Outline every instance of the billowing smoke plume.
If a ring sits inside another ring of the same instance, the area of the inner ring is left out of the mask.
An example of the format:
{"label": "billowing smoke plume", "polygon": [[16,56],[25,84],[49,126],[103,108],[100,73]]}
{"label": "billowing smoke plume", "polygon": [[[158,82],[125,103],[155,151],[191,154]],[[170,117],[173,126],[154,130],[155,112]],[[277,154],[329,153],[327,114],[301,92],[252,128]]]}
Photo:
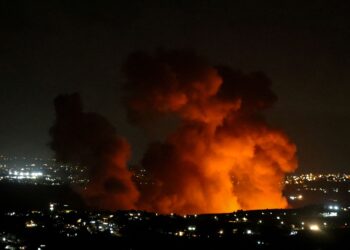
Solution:
{"label": "billowing smoke plume", "polygon": [[270,88],[270,80],[262,73],[247,74],[224,67],[214,67],[201,57],[190,51],[159,51],[152,55],[140,52],[132,54],[122,67],[126,77],[125,91],[128,114],[131,122],[139,125],[168,117],[176,117],[175,128],[169,133],[164,141],[151,143],[145,154],[141,163],[156,184],[138,190],[131,179],[131,175],[127,168],[130,152],[129,144],[122,138],[118,136],[112,125],[99,114],[83,112],[80,98],[77,94],[60,96],[55,100],[56,114],[56,121],[51,130],[52,139],[51,146],[60,161],[88,166],[91,181],[86,190],[80,192],[91,206],[109,209],[143,209],[165,213],[208,213],[229,212],[239,209],[285,208],[288,204],[282,194],[284,174],[294,171],[297,166],[295,146],[283,132],[268,125],[261,113],[275,103],[276,97]]}
{"label": "billowing smoke plume", "polygon": [[81,190],[80,192],[90,206],[99,208],[118,209],[128,209],[135,208],[135,203],[140,195],[131,179],[131,174],[127,169],[126,165],[130,155],[130,147],[126,140],[118,136],[113,126],[103,116],[93,113],[88,113],[83,111],[81,100],[78,94],[58,96],[55,100],[56,121],[50,132],[52,139],[50,144],[55,153],[58,160],[66,163],[83,165],[87,167],[89,171],[90,182],[85,190]]}
{"label": "billowing smoke plume", "polygon": [[284,175],[296,170],[296,148],[282,131],[270,127],[264,120],[261,112],[272,105],[277,100],[270,88],[270,81],[263,73],[246,74],[223,67],[213,67],[195,53],[187,51],[159,51],[152,55],[140,52],[130,55],[123,68],[127,78],[125,86],[129,116],[133,122],[142,122],[148,119],[160,119],[165,116],[176,116],[179,120],[179,124],[175,131],[169,134],[165,141],[151,144],[143,159],[142,164],[154,178],[156,184],[148,189],[143,190],[138,204],[139,208],[161,212],[194,213],[227,212],[239,209],[278,208],[286,207],[287,203],[282,194]]}

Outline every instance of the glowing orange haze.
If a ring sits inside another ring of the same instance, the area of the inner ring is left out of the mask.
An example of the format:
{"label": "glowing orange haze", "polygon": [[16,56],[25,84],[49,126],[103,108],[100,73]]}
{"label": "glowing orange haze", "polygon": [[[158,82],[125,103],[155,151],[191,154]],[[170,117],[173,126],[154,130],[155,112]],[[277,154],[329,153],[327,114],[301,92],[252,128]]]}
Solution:
{"label": "glowing orange haze", "polygon": [[[165,142],[152,145],[146,153],[143,163],[156,180],[156,187],[147,192],[141,192],[141,198],[137,204],[138,208],[158,211],[164,213],[212,213],[229,212],[240,209],[284,208],[288,206],[286,199],[282,195],[284,174],[292,172],[297,168],[297,162],[295,156],[296,148],[283,132],[269,127],[258,114],[260,110],[264,108],[263,98],[253,101],[249,100],[249,92],[224,99],[219,91],[223,86],[223,79],[216,69],[195,59],[194,62],[196,71],[188,78],[188,72],[172,62],[179,61],[176,55],[164,55],[157,57],[142,59],[140,64],[147,63],[153,65],[156,70],[151,69],[146,72],[145,80],[141,76],[135,78],[129,74],[129,84],[137,90],[131,94],[129,100],[131,111],[137,114],[142,114],[152,112],[160,116],[166,114],[174,114],[178,116],[181,122],[178,128],[168,136]],[[161,81],[156,76],[153,82],[145,88],[145,84],[140,82],[153,79],[153,74],[161,74]],[[129,64],[134,65],[133,60],[139,60],[132,58]]]}
{"label": "glowing orange haze", "polygon": [[55,99],[56,121],[50,131],[52,138],[51,147],[60,161],[78,163],[89,167],[90,181],[86,190],[80,192],[90,206],[106,209],[142,209],[164,213],[212,213],[231,212],[238,209],[286,208],[288,204],[282,194],[284,175],[293,172],[297,166],[295,146],[283,132],[269,126],[261,114],[275,102],[276,97],[270,88],[270,81],[263,73],[246,74],[223,67],[214,67],[192,52],[184,51],[159,51],[153,55],[142,53],[131,54],[123,68],[127,81],[125,87],[127,108],[130,120],[138,125],[151,121],[152,125],[164,117],[175,117],[177,126],[163,141],[150,144],[141,163],[156,183],[139,189],[132,180],[131,174],[127,168],[131,148],[125,139],[118,136],[112,124],[100,114],[85,112],[78,94],[60,96]]}

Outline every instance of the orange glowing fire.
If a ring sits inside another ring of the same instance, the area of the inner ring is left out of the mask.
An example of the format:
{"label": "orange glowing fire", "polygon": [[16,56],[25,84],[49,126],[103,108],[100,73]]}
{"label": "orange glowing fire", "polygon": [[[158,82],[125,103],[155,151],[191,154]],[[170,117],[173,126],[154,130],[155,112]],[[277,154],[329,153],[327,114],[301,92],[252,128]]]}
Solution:
{"label": "orange glowing fire", "polygon": [[[282,195],[284,174],[294,171],[297,167],[295,155],[296,148],[283,132],[269,127],[261,118],[260,111],[269,105],[265,97],[270,94],[269,83],[265,77],[240,75],[236,81],[226,82],[218,70],[210,66],[194,55],[179,55],[170,53],[153,56],[145,56],[141,59],[130,58],[129,65],[147,65],[145,70],[139,70],[145,75],[128,75],[130,84],[134,89],[129,100],[131,111],[140,114],[151,111],[160,115],[169,114],[177,115],[181,122],[178,128],[168,136],[165,142],[154,145],[147,152],[143,163],[156,179],[157,187],[145,196],[141,196],[140,207],[165,213],[210,213],[229,212],[239,209],[283,208],[287,206],[287,201]],[[222,93],[225,84],[231,84],[232,93]],[[237,78],[237,72],[227,72]],[[178,61],[186,62],[183,67]],[[191,73],[187,67],[194,69]]]}
{"label": "orange glowing fire", "polygon": [[153,55],[137,53],[130,56],[123,67],[127,80],[125,87],[127,108],[130,121],[139,124],[171,116],[177,120],[177,127],[170,132],[162,142],[151,143],[144,156],[141,164],[153,178],[155,184],[138,190],[127,168],[130,152],[130,147],[126,140],[118,136],[113,126],[103,117],[95,113],[84,113],[80,98],[77,94],[61,96],[56,99],[56,122],[51,131],[52,138],[51,147],[60,161],[79,163],[89,167],[91,181],[86,190],[81,192],[87,203],[93,206],[106,209],[143,209],[163,213],[214,213],[231,212],[238,209],[286,208],[288,204],[282,194],[284,175],[292,172],[297,168],[296,148],[283,131],[270,127],[263,117],[263,111],[274,103],[276,98],[270,87],[270,80],[262,73],[247,74],[224,67],[213,67],[195,53],[186,51],[159,51]]}

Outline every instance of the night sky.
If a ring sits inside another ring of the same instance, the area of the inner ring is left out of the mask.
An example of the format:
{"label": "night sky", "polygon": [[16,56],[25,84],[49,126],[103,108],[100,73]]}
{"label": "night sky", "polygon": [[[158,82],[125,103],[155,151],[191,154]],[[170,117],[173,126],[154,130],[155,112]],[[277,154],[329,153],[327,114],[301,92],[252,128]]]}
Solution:
{"label": "night sky", "polygon": [[350,24],[349,11],[345,1],[331,1],[327,4],[322,4],[318,1],[302,1],[300,5],[293,1],[278,1],[282,4],[248,1],[152,1],[116,1],[112,4],[106,1],[47,1],[11,1],[0,1],[0,152],[7,154],[48,157],[52,154],[47,145],[49,138],[48,131],[54,120],[53,98],[61,93],[80,92],[87,110],[98,112],[106,116],[133,145],[134,161],[138,161],[151,137],[161,137],[161,133],[151,132],[147,134],[127,122],[125,110],[121,104],[123,76],[120,69],[125,58],[134,50],[153,51],[158,48],[192,48],[215,64],[225,64],[244,71],[263,71],[273,82],[272,88],[278,96],[278,102],[267,114],[269,121],[287,132],[298,147],[299,172],[315,171],[326,172],[350,170],[350,101],[348,97],[350,92]]}

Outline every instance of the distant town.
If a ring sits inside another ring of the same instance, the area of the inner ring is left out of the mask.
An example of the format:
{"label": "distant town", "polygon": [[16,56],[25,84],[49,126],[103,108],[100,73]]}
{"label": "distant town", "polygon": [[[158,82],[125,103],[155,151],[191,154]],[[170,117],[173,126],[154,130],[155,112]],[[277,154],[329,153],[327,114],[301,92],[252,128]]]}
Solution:
{"label": "distant town", "polygon": [[[38,185],[69,185],[71,184],[84,186],[89,182],[88,175],[88,169],[83,166],[76,166],[61,164],[54,159],[50,159],[23,157],[12,157],[0,155],[0,182],[29,184]],[[343,202],[347,203],[346,197],[350,192],[350,174],[344,173],[333,173],[323,174],[307,173],[296,175],[287,175],[284,182],[285,188],[285,195],[290,203],[296,206],[308,205],[325,201],[335,201],[339,200]],[[153,181],[145,169],[138,167],[130,167],[130,170],[133,174],[134,181],[141,187],[145,185],[152,185]]]}
{"label": "distant town", "polygon": [[4,182],[19,183],[25,183],[39,185],[52,185],[75,184],[79,184],[83,185],[88,182],[86,170],[83,166],[76,166],[64,165],[57,163],[55,159],[32,158],[24,157],[11,157],[0,155],[0,181]]}
{"label": "distant town", "polygon": [[[316,246],[324,244],[323,237],[328,234],[327,244],[335,244],[337,239],[345,234],[349,236],[350,228],[350,207],[344,207],[335,203],[324,206],[311,206],[300,209],[282,209],[246,211],[239,211],[225,214],[189,215],[179,215],[173,214],[163,215],[141,211],[118,211],[114,212],[98,211],[79,211],[71,208],[66,204],[49,203],[46,207],[39,210],[18,210],[8,211],[0,215],[1,220],[0,245],[7,249],[43,249],[61,246],[70,247],[74,246],[85,247],[92,243],[100,247],[106,247],[110,244],[120,247],[127,243],[128,248],[143,248],[155,246],[152,240],[160,240],[160,244],[169,241],[178,244],[191,242],[201,244],[220,240],[219,246],[224,246],[224,242],[230,241],[238,247],[243,246],[249,249],[269,249],[274,248],[293,249],[301,244]],[[330,235],[335,239],[329,240]],[[142,247],[138,245],[142,242]]]}
{"label": "distant town", "polygon": [[[245,249],[292,249],[309,246],[310,250],[328,244],[333,247],[339,239],[341,241],[350,236],[350,201],[349,197],[350,189],[350,175],[342,173],[318,174],[309,173],[305,174],[286,176],[284,194],[291,207],[287,209],[272,209],[243,211],[221,214],[182,215],[174,214],[163,215],[144,211],[117,211],[111,212],[77,208],[68,203],[63,203],[54,199],[42,206],[31,209],[18,207],[13,209],[5,208],[0,213],[0,248],[7,249],[50,249],[70,246],[87,247],[90,243],[102,248],[115,244],[119,246],[126,244],[127,248],[142,249],[152,246],[151,240],[161,240],[175,242],[180,248],[182,243],[188,247],[188,240],[192,243],[205,244],[218,240],[223,244],[227,241]],[[89,182],[88,177],[88,170],[83,166],[73,166],[61,164],[54,159],[18,157],[11,157],[0,155],[0,183],[5,185],[20,186],[37,186],[58,188],[69,185],[85,185]],[[140,187],[153,184],[152,180],[145,169],[139,168],[130,168],[133,174],[134,180]],[[141,241],[143,246],[137,246]],[[326,241],[321,240],[326,237]]]}

